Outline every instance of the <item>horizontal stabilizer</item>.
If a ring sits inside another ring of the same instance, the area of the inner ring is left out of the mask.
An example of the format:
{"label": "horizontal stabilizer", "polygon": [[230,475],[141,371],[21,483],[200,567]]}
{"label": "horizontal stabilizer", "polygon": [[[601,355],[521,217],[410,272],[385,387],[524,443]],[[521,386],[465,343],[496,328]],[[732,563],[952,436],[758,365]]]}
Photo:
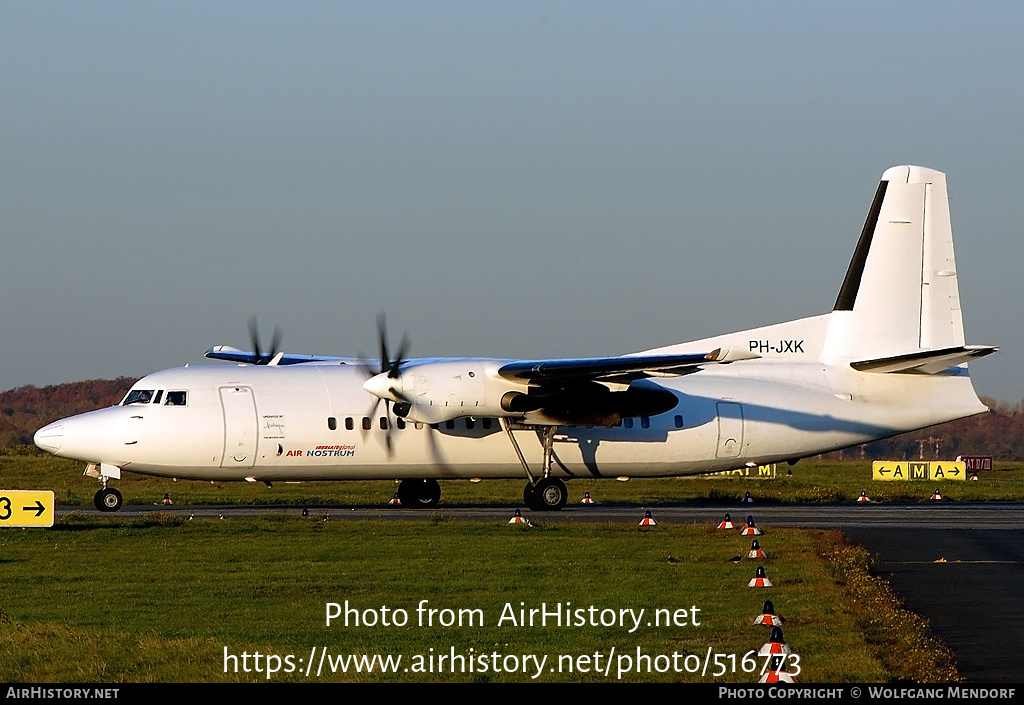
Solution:
{"label": "horizontal stabilizer", "polygon": [[884,373],[902,373],[937,374],[949,368],[995,352],[999,348],[988,346],[958,346],[937,350],[923,351],[896,356],[851,362],[850,366],[861,372]]}

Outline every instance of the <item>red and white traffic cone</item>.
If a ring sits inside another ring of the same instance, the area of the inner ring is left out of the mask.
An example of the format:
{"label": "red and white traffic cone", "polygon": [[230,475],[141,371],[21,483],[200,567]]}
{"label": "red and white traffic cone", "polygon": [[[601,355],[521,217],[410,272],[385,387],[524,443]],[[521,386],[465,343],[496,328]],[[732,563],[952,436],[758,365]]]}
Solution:
{"label": "red and white traffic cone", "polygon": [[779,616],[775,614],[775,609],[774,604],[770,599],[763,602],[762,613],[754,619],[754,625],[777,626],[781,626],[784,620]]}
{"label": "red and white traffic cone", "polygon": [[759,565],[756,570],[755,577],[748,582],[748,587],[754,588],[757,587],[761,587],[765,588],[773,586],[772,582],[766,577],[764,567]]}
{"label": "red and white traffic cone", "polygon": [[764,533],[761,529],[756,526],[752,515],[748,515],[745,526],[741,533],[744,536],[758,536]]}
{"label": "red and white traffic cone", "polygon": [[777,626],[773,626],[770,634],[769,641],[762,646],[758,652],[758,656],[763,656],[786,655],[791,654],[792,650],[784,641],[781,627]]}

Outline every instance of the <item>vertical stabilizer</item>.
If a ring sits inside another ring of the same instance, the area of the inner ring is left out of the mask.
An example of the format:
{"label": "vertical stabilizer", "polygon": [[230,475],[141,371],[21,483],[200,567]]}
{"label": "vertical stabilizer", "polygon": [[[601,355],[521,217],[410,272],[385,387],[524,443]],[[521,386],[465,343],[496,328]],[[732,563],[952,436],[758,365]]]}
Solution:
{"label": "vertical stabilizer", "polygon": [[956,275],[945,175],[940,172],[918,166],[897,166],[885,171],[874,198],[859,241],[831,317],[825,349],[826,357],[846,359],[903,355],[923,350],[935,350],[963,346],[965,342]]}

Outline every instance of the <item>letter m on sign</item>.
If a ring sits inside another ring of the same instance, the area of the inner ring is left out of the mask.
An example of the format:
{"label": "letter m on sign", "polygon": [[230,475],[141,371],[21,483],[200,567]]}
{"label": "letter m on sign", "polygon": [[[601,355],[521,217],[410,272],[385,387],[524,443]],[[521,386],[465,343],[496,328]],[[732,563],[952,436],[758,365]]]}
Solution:
{"label": "letter m on sign", "polygon": [[929,479],[928,471],[929,467],[929,463],[909,463],[909,464],[908,472],[909,471],[909,480],[925,480]]}

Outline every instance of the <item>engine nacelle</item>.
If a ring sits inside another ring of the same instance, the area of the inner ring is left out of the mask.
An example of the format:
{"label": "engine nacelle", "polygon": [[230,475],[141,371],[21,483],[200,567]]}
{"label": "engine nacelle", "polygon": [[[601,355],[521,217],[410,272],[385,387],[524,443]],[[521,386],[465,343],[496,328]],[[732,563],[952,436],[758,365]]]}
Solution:
{"label": "engine nacelle", "polygon": [[497,374],[504,361],[467,359],[453,361],[413,363],[402,367],[398,376],[393,378],[384,372],[366,381],[364,388],[372,394],[395,403],[394,413],[411,421],[432,424],[463,417],[508,417],[524,419],[532,423],[575,425],[616,425],[625,417],[660,414],[675,407],[679,400],[675,394],[648,380],[637,380],[624,389],[620,384],[613,389],[597,381],[583,380],[531,387],[524,381],[510,380]]}
{"label": "engine nacelle", "polygon": [[404,364],[395,379],[382,372],[369,380],[363,386],[371,394],[395,402],[395,412],[411,421],[431,424],[468,416],[492,417],[507,416],[521,416],[526,409],[518,410],[515,404],[506,409],[502,399],[516,397],[526,397],[528,389],[526,384],[502,378],[496,372],[507,361],[466,359],[453,361]]}

